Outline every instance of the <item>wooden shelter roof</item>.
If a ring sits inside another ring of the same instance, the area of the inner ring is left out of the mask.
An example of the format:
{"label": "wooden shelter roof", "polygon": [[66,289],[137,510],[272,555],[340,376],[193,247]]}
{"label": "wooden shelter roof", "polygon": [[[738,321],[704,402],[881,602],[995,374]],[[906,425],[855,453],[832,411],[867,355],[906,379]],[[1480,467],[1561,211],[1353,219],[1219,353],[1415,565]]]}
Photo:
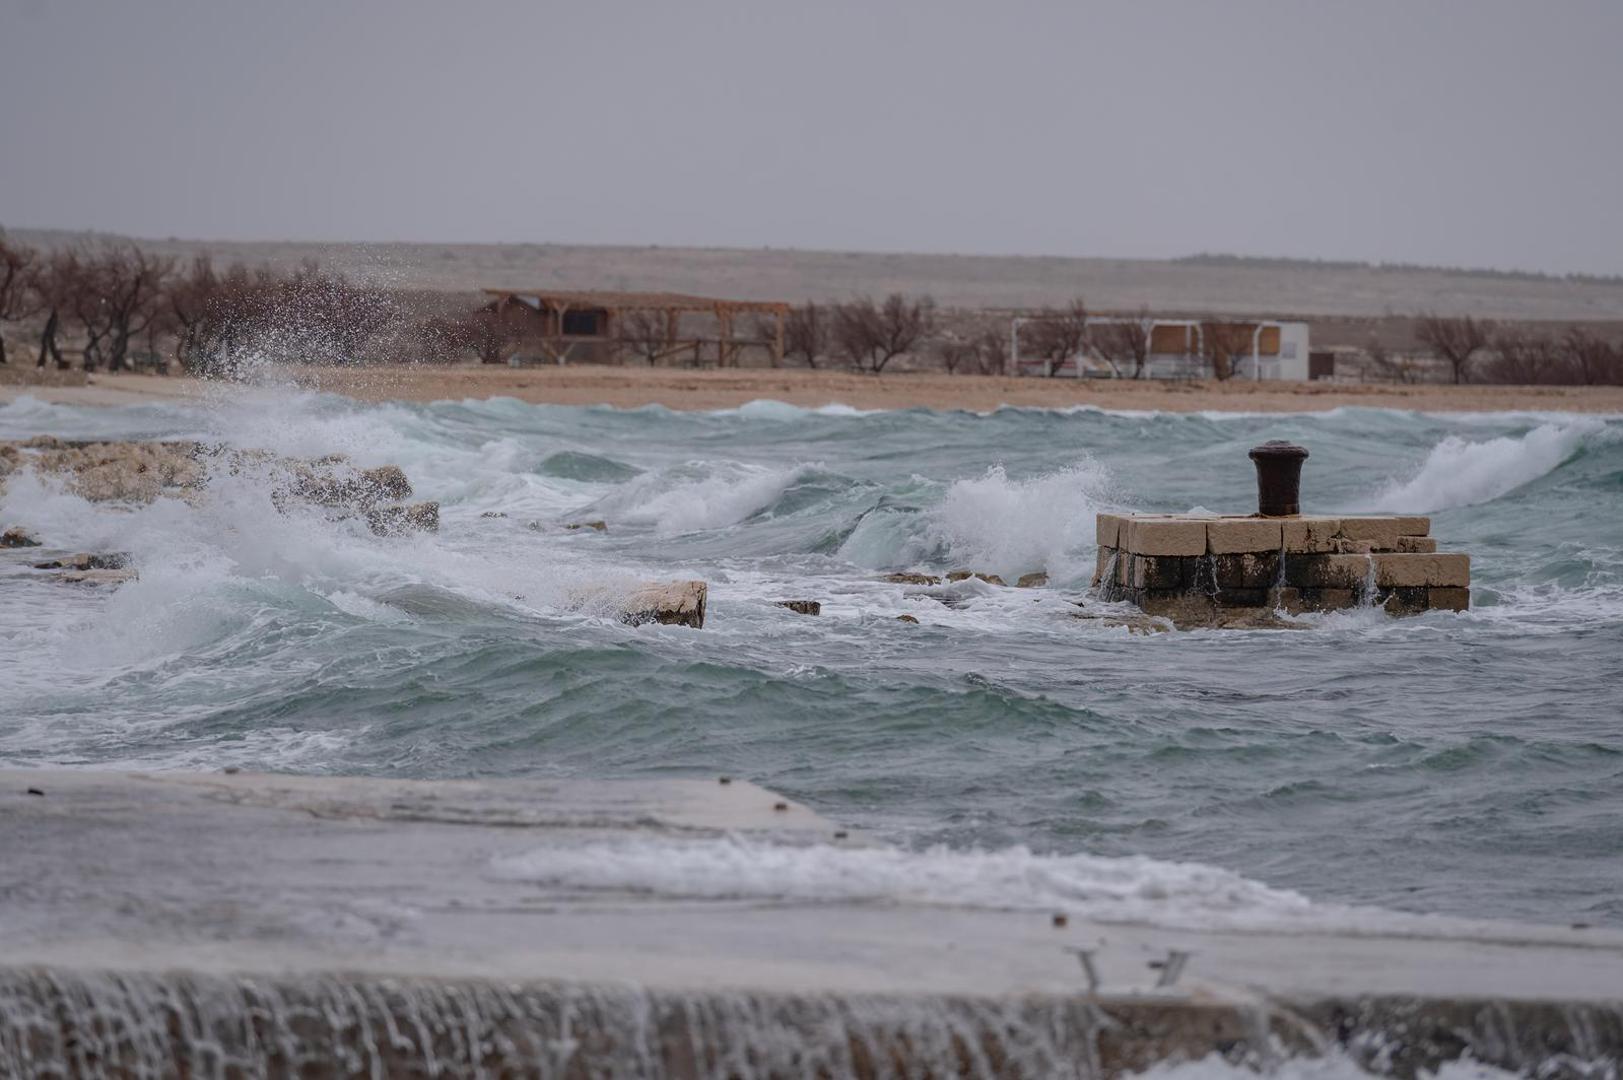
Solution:
{"label": "wooden shelter roof", "polygon": [[632,310],[760,312],[783,313],[791,307],[787,302],[742,300],[707,297],[669,292],[579,291],[547,289],[501,289],[487,288],[482,291],[498,300],[515,299],[554,309],[565,308],[597,308],[609,310]]}

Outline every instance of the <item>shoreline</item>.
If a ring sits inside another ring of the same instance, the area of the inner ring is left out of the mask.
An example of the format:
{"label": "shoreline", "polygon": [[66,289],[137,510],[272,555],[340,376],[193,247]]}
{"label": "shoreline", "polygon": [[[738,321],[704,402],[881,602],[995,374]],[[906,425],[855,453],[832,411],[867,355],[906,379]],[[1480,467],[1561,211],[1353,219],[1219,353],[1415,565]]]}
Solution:
{"label": "shoreline", "polygon": [[[753,401],[772,400],[807,408],[840,405],[866,410],[922,408],[990,412],[1002,406],[1059,409],[1086,406],[1119,411],[1303,413],[1347,406],[1437,412],[1553,412],[1623,415],[1623,387],[1182,382],[899,373],[877,376],[851,372],[796,369],[697,370],[575,366],[518,368],[467,365],[276,369],[287,386],[339,394],[369,402],[404,401],[420,403],[508,397],[534,404],[635,408],[657,404],[680,412],[736,408]],[[100,373],[81,387],[0,383],[0,404],[26,396],[56,404],[108,406],[208,399],[236,389],[189,377]]]}

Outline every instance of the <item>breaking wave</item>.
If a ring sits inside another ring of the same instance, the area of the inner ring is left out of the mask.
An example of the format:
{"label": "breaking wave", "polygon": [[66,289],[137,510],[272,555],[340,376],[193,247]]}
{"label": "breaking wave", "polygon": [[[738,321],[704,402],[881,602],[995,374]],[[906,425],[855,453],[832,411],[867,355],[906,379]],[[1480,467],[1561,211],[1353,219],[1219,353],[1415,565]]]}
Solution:
{"label": "breaking wave", "polygon": [[1482,441],[1468,441],[1454,434],[1437,443],[1412,479],[1392,483],[1371,501],[1367,509],[1406,512],[1430,512],[1482,504],[1502,497],[1558,469],[1581,451],[1587,441],[1606,436],[1607,426],[1600,420],[1575,420],[1567,423],[1544,423],[1521,436],[1501,436]]}

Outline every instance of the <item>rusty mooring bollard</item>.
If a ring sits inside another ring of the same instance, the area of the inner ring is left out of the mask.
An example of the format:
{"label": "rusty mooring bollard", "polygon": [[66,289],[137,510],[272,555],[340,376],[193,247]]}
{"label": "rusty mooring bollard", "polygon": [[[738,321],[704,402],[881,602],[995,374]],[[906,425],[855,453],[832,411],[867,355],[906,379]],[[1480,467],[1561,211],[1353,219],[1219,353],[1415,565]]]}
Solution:
{"label": "rusty mooring bollard", "polygon": [[1310,454],[1305,448],[1282,440],[1272,440],[1250,450],[1249,455],[1256,465],[1258,485],[1258,514],[1265,517],[1295,515],[1299,513],[1299,486],[1302,463]]}

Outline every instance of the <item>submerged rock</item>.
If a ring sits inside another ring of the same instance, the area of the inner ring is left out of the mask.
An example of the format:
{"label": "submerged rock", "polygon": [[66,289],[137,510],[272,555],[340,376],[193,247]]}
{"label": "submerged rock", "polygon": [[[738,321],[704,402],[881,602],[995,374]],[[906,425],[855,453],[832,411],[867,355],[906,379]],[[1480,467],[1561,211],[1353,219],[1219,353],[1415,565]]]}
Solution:
{"label": "submerged rock", "polygon": [[895,617],[897,621],[913,624],[919,624],[920,620],[910,614],[902,614]]}
{"label": "submerged rock", "polygon": [[942,584],[941,577],[921,573],[903,572],[898,572],[885,575],[884,581],[895,584],[932,586]]}
{"label": "submerged rock", "polygon": [[563,527],[567,530],[590,530],[600,532],[607,532],[607,523],[602,520],[593,520],[584,522],[566,523]]}
{"label": "submerged rock", "polygon": [[1050,580],[1045,570],[1022,575],[1016,582],[1016,588],[1036,588],[1046,586]]}
{"label": "submerged rock", "polygon": [[946,576],[947,582],[960,582],[973,578],[997,586],[1005,586],[1006,582],[998,575],[960,569],[949,572]]}
{"label": "submerged rock", "polygon": [[93,586],[112,585],[116,586],[137,579],[138,575],[135,570],[127,568],[104,568],[98,569],[66,570],[54,576],[56,580],[63,583]]}
{"label": "submerged rock", "polygon": [[820,602],[815,600],[781,600],[776,602],[776,606],[785,608],[802,615],[820,615],[821,609]]}
{"label": "submerged rock", "polygon": [[44,570],[120,570],[129,567],[129,557],[127,553],[94,554],[90,553],[75,553],[61,558],[32,564],[33,569]]}
{"label": "submerged rock", "polygon": [[41,543],[33,533],[19,526],[14,526],[0,533],[0,548],[20,548],[41,546]]}
{"label": "submerged rock", "polygon": [[413,531],[437,531],[439,527],[439,504],[433,500],[402,506],[390,506],[376,507],[367,511],[366,516],[369,527],[376,535],[385,536],[401,535]]}

